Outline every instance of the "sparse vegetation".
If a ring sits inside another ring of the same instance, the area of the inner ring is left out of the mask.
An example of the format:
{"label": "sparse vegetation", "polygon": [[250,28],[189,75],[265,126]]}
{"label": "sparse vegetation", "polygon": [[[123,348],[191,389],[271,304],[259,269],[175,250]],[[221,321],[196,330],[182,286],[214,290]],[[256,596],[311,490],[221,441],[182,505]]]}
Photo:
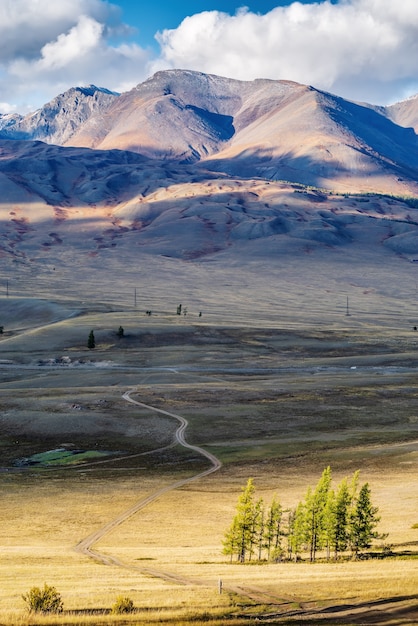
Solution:
{"label": "sparse vegetation", "polygon": [[123,614],[127,614],[131,613],[135,611],[134,602],[130,597],[126,596],[119,596],[112,607],[112,613],[118,615]]}
{"label": "sparse vegetation", "polygon": [[45,583],[43,589],[33,586],[27,594],[21,595],[26,604],[29,611],[36,613],[61,613],[63,610],[63,603],[60,595],[54,586],[50,586]]}

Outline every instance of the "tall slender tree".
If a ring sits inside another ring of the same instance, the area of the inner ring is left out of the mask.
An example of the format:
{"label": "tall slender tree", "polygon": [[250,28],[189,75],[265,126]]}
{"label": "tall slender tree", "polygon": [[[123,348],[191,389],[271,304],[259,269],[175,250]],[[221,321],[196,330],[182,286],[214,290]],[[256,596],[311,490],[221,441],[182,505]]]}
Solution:
{"label": "tall slender tree", "polygon": [[327,559],[330,560],[331,554],[331,550],[334,545],[334,538],[336,519],[336,496],[334,490],[330,488],[327,495],[327,498],[324,510],[323,529],[323,534],[324,544],[326,549],[327,555]]}
{"label": "tall slender tree", "polygon": [[223,553],[229,556],[232,564],[234,555],[238,554],[238,548],[240,537],[240,535],[237,516],[234,516],[232,523],[230,527],[225,534],[223,542]]}
{"label": "tall slender tree", "polygon": [[247,482],[246,486],[242,489],[242,493],[239,498],[234,519],[230,528],[225,535],[224,544],[224,553],[229,554],[233,553],[237,555],[237,560],[242,563],[245,562],[247,555],[252,552],[255,541],[256,524],[254,520],[255,516],[254,494],[255,488],[251,477]]}
{"label": "tall slender tree", "polygon": [[282,548],[281,544],[282,534],[281,521],[282,523],[283,509],[276,495],[274,496],[270,507],[267,512],[266,516],[264,538],[264,545],[267,551],[267,558],[269,561],[272,556],[275,561],[281,554]]}
{"label": "tall slender tree", "polygon": [[380,519],[378,515],[378,507],[372,505],[371,498],[371,491],[368,483],[365,483],[361,488],[356,502],[351,514],[349,522],[349,530],[350,542],[353,555],[356,558],[360,549],[369,548],[373,539],[379,538],[379,533],[377,533],[376,528]]}
{"label": "tall slender tree", "polygon": [[331,482],[331,469],[328,465],[324,470],[320,479],[314,491],[309,488],[305,502],[305,509],[306,539],[309,546],[310,558],[311,562],[315,561],[317,551],[323,547],[326,541],[326,509]]}
{"label": "tall slender tree", "polygon": [[343,552],[347,549],[348,541],[348,524],[351,502],[352,504],[352,497],[349,488],[347,478],[344,478],[338,488],[335,500],[334,518],[334,522],[331,542],[334,549],[334,556],[336,560],[339,553]]}
{"label": "tall slender tree", "polygon": [[299,557],[307,542],[307,508],[305,502],[301,501],[293,512],[290,513],[289,518],[288,548],[289,558],[296,561]]}
{"label": "tall slender tree", "polygon": [[95,338],[93,330],[91,330],[88,337],[87,346],[90,349],[94,349],[96,344],[95,343]]}
{"label": "tall slender tree", "polygon": [[263,546],[264,542],[265,522],[265,509],[264,502],[261,497],[254,505],[253,526],[253,534],[252,545],[250,549],[250,560],[254,551],[253,547],[254,543],[257,548],[257,556],[260,561],[262,557]]}

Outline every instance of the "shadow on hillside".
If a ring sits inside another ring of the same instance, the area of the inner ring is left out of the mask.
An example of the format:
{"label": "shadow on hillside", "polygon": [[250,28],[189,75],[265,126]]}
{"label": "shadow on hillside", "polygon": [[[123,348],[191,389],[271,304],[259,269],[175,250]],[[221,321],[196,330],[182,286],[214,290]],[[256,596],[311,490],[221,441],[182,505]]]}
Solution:
{"label": "shadow on hillside", "polygon": [[328,115],[340,126],[349,127],[355,118],[357,132],[372,150],[377,154],[384,154],[404,167],[416,178],[418,165],[418,137],[413,128],[406,128],[395,123],[387,117],[368,107],[333,96],[339,106],[327,109]]}
{"label": "shadow on hillside", "polygon": [[[220,178],[227,182],[230,176],[247,179],[262,178],[269,180],[283,180],[317,187],[321,187],[324,179],[329,181],[336,177],[364,176],[364,168],[353,169],[327,154],[325,159],[321,149],[317,155],[299,156],[291,152],[275,155],[267,148],[245,150],[234,158],[226,159],[209,158],[194,164],[164,158],[163,153],[155,152],[153,159],[136,152],[117,150],[95,150],[87,148],[63,147],[38,142],[3,140],[0,144],[0,171],[11,183],[3,185],[4,191],[0,200],[1,204],[32,203],[38,196],[48,205],[64,208],[86,204],[113,207],[136,198],[146,201],[146,197],[159,189],[166,189],[175,184],[205,183]],[[417,171],[406,165],[401,167],[379,160],[374,149],[368,151],[366,144],[363,150],[351,148],[358,156],[360,161],[366,159],[368,180],[383,173],[398,177],[409,176],[416,179]],[[250,190],[243,188],[242,192],[247,195]],[[399,133],[408,131],[400,129]]]}
{"label": "shadow on hillside", "polygon": [[[173,184],[202,182],[219,177],[216,173],[196,170],[194,166],[165,158],[163,154],[156,152],[152,159],[137,152],[120,150],[97,150],[86,148],[55,146],[36,141],[0,140],[0,172],[11,182],[13,198],[8,199],[7,186],[3,183],[4,191],[0,200],[0,204],[21,204],[32,203],[38,195],[47,205],[65,208],[76,206],[80,203],[112,206],[136,197],[143,197],[152,193],[158,189],[166,188]],[[20,188],[21,197],[16,197]]]}
{"label": "shadow on hillside", "polygon": [[393,175],[398,179],[409,178],[414,182],[418,174],[418,157],[416,167],[412,167],[405,151],[401,148],[403,159],[400,165],[392,162],[389,166],[387,160],[380,159],[377,153],[374,149],[365,145],[362,149],[352,146],[346,149],[351,149],[353,158],[359,163],[358,167],[351,168],[344,164],[344,160],[332,159],[328,153],[324,159],[322,153],[318,149],[318,159],[308,155],[299,156],[291,152],[273,155],[272,150],[267,148],[251,149],[246,150],[232,158],[208,158],[198,165],[214,172],[221,172],[245,178],[264,178],[268,180],[282,180],[322,188],[326,180],[328,187],[333,179],[356,177],[365,179],[369,185],[373,177]]}

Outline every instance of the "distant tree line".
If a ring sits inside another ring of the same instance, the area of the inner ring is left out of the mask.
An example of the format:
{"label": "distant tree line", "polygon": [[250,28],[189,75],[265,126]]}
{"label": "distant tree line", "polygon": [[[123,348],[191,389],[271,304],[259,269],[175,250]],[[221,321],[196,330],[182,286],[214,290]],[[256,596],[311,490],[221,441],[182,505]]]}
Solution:
{"label": "distant tree line", "polygon": [[360,551],[371,547],[373,540],[386,537],[378,534],[376,529],[379,521],[378,508],[372,504],[369,484],[365,483],[359,488],[359,471],[354,472],[353,477],[343,479],[336,489],[332,488],[331,468],[327,466],[314,489],[309,488],[304,499],[294,509],[284,511],[276,495],[268,507],[262,499],[256,499],[254,481],[250,478],[239,497],[234,518],[224,537],[223,546],[223,553],[240,563],[253,560],[277,561],[290,560],[300,560],[304,554],[314,563],[320,551],[328,559],[337,559],[345,553],[350,552],[353,558],[357,558]]}

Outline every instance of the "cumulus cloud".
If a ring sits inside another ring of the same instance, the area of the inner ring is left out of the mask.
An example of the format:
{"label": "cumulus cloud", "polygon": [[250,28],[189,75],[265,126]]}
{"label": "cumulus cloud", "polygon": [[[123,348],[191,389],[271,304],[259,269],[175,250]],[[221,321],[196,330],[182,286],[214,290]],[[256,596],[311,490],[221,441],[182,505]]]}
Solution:
{"label": "cumulus cloud", "polygon": [[132,42],[132,28],[122,22],[120,8],[106,0],[0,0],[0,112],[33,110],[72,86],[92,83],[118,91],[126,91],[159,69],[174,68],[191,69],[246,80],[258,78],[287,79],[313,85],[348,98],[382,104],[398,100],[418,92],[418,21],[417,0],[339,0],[333,3],[325,0],[304,4],[295,1],[284,7],[277,7],[265,15],[255,14],[244,8],[233,15],[217,11],[204,11],[185,18],[177,28],[158,33],[159,54]]}
{"label": "cumulus cloud", "polygon": [[[121,22],[120,8],[102,0],[61,0],[54,2],[47,0],[2,0],[0,4],[0,101],[0,112],[6,113],[14,109],[14,103],[20,103],[20,109],[32,110],[72,86],[94,83],[117,91],[130,88],[150,75],[148,65],[150,53],[136,44],[124,42],[123,37],[131,34],[132,29]],[[111,43],[117,38],[123,41],[118,45]]]}
{"label": "cumulus cloud", "polygon": [[163,31],[157,35],[161,48],[161,57],[153,64],[153,70],[166,67],[192,69],[247,80],[256,78],[287,79],[310,84],[350,98],[379,103],[386,103],[418,91],[418,14],[416,0],[402,0],[402,4],[389,0],[340,0],[338,4],[332,4],[328,1],[303,5],[297,2],[285,7],[277,7],[264,16],[242,10],[233,16],[217,11],[205,12],[188,17],[176,29]]}

